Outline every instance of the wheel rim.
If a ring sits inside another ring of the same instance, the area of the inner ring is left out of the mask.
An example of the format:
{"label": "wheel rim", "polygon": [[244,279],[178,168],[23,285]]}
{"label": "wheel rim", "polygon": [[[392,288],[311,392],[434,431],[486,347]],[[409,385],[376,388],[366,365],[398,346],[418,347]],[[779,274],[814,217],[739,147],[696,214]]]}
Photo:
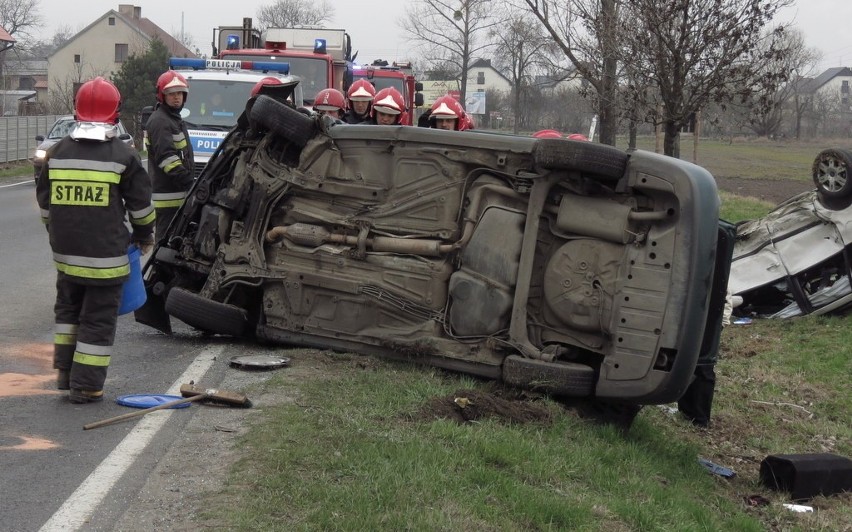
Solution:
{"label": "wheel rim", "polygon": [[847,177],[847,170],[846,166],[833,157],[829,157],[820,162],[819,167],[818,179],[821,187],[830,192],[836,192],[840,190],[846,185]]}

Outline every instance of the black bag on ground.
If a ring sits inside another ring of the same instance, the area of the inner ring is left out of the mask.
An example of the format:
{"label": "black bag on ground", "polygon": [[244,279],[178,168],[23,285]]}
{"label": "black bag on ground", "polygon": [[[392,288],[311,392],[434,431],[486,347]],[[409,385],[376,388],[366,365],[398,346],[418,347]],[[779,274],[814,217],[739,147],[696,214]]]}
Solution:
{"label": "black bag on ground", "polygon": [[822,494],[827,496],[845,491],[852,491],[852,459],[828,453],[806,454],[769,455],[760,463],[760,480],[766,487],[777,490],[790,492],[792,500],[810,499],[814,496]]}

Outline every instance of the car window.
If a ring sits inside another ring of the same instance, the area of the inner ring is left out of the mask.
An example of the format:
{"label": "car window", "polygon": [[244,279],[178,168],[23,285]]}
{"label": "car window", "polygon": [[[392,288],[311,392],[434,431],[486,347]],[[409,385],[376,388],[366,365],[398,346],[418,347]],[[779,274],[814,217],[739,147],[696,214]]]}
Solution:
{"label": "car window", "polygon": [[48,136],[48,138],[53,139],[59,139],[65,136],[70,133],[73,127],[76,122],[72,119],[63,119],[55,123]]}

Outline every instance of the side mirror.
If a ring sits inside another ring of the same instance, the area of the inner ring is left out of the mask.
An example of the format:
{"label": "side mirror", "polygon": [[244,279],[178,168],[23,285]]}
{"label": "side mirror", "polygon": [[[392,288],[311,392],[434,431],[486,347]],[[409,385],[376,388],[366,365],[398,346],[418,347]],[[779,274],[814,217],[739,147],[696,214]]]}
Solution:
{"label": "side mirror", "polygon": [[415,106],[418,107],[423,106],[424,102],[424,96],[422,93],[418,92],[416,93],[415,94]]}
{"label": "side mirror", "polygon": [[45,139],[46,138],[42,135],[36,135],[35,138],[36,141],[39,142],[43,142]]}
{"label": "side mirror", "polygon": [[154,110],[153,106],[144,106],[141,111],[141,130],[145,130],[147,122]]}
{"label": "side mirror", "polygon": [[416,82],[415,85],[415,92],[419,92],[423,91],[423,83],[421,82]]}
{"label": "side mirror", "polygon": [[127,133],[121,133],[118,138],[121,140],[126,141],[130,139],[131,139],[131,135]]}

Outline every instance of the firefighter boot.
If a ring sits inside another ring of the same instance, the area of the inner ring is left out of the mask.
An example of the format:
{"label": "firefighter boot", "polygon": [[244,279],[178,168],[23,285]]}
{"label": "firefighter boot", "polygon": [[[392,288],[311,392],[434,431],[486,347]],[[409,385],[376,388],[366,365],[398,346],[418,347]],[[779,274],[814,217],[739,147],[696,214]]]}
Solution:
{"label": "firefighter boot", "polygon": [[103,390],[95,391],[85,390],[74,388],[70,388],[69,401],[75,404],[84,404],[88,403],[99,402],[103,400]]}
{"label": "firefighter boot", "polygon": [[70,369],[58,369],[57,376],[57,390],[70,390]]}

